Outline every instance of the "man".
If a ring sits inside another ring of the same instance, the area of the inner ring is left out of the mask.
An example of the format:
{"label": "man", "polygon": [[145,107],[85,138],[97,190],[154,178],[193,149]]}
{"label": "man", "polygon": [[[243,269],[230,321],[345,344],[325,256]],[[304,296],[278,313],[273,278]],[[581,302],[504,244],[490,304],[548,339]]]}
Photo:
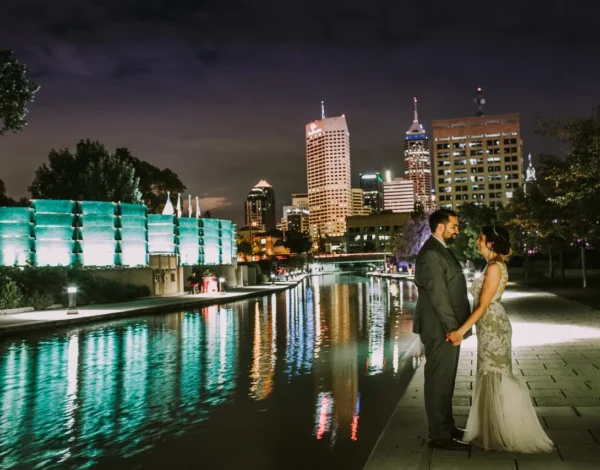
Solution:
{"label": "man", "polygon": [[447,246],[453,242],[459,232],[457,214],[450,210],[437,210],[429,217],[429,224],[432,235],[424,244],[417,257],[415,271],[415,283],[418,288],[418,298],[413,323],[413,332],[419,334],[425,350],[425,404],[429,426],[429,442],[431,447],[452,450],[467,450],[469,445],[461,441],[464,431],[456,428],[452,410],[452,402],[461,346],[455,346],[447,340],[447,334],[462,326],[469,316],[471,311],[467,293],[467,286],[461,265]]}

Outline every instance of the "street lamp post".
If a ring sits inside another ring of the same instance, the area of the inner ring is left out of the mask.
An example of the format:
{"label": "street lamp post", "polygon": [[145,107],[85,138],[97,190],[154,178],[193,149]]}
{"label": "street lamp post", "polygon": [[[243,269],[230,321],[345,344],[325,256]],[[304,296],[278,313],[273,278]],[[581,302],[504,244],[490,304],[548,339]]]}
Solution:
{"label": "street lamp post", "polygon": [[76,305],[76,299],[77,287],[73,286],[68,286],[67,290],[69,297],[69,304],[66,312],[68,315],[73,314],[79,314],[78,309]]}

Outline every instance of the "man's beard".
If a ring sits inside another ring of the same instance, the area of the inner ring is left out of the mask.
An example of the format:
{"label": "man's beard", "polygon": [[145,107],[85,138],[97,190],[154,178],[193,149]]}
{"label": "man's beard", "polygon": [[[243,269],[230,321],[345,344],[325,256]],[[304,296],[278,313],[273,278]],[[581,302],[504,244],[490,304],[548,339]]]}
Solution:
{"label": "man's beard", "polygon": [[447,245],[450,245],[454,243],[456,239],[456,235],[452,234],[449,238],[444,237],[444,240]]}

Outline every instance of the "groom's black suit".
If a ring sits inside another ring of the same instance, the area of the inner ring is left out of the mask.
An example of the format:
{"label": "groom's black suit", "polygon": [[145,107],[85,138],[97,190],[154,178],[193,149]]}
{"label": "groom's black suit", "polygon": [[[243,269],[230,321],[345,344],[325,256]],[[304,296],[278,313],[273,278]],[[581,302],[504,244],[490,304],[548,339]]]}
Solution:
{"label": "groom's black suit", "polygon": [[429,425],[429,439],[450,439],[452,430],[455,426],[452,411],[452,399],[454,391],[460,351],[460,347],[456,347],[446,340],[446,334],[457,329],[464,324],[471,312],[467,291],[466,280],[461,266],[451,251],[432,235],[424,244],[417,257],[415,269],[415,282],[418,288],[418,298],[413,321],[413,332],[419,335],[424,345],[426,361],[425,368],[425,404]]}

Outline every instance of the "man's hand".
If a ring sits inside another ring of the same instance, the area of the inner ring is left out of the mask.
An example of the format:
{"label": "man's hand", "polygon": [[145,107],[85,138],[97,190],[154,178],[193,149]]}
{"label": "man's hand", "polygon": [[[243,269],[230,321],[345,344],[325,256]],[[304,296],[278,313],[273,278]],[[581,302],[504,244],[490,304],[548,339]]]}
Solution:
{"label": "man's hand", "polygon": [[451,341],[453,345],[454,346],[458,346],[462,343],[463,339],[463,335],[461,334],[457,331],[452,331],[446,335],[446,341]]}

